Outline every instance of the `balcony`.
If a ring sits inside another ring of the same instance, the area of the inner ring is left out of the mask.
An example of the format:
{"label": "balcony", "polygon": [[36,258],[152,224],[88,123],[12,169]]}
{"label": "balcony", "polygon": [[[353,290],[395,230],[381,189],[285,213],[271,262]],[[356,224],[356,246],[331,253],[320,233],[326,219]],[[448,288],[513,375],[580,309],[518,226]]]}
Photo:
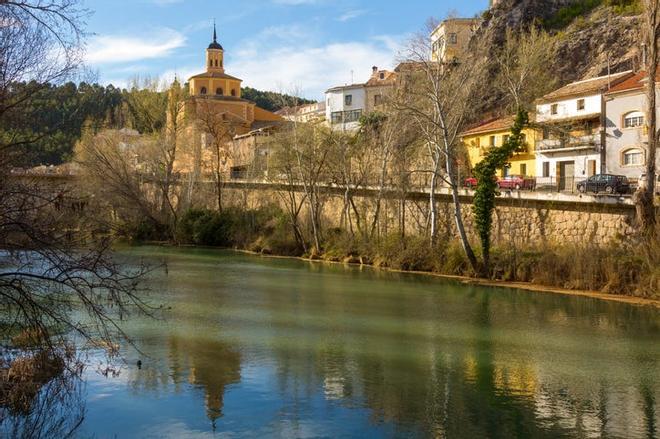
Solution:
{"label": "balcony", "polygon": [[600,134],[590,134],[592,135],[576,136],[571,136],[561,139],[547,139],[536,141],[536,152],[558,152],[584,150],[598,150],[600,147]]}

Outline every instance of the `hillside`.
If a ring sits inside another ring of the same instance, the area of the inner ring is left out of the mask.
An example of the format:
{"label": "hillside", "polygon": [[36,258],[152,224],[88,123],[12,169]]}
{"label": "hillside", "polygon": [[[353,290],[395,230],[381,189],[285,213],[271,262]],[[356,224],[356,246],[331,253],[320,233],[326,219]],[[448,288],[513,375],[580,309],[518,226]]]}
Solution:
{"label": "hillside", "polygon": [[573,81],[606,74],[609,70],[614,73],[639,67],[640,61],[639,15],[640,7],[638,0],[503,0],[500,4],[483,14],[484,19],[476,37],[488,35],[486,44],[492,54],[502,45],[507,28],[520,29],[535,25],[539,26],[551,33],[557,52],[557,56],[548,60],[548,68],[554,73],[558,86]]}

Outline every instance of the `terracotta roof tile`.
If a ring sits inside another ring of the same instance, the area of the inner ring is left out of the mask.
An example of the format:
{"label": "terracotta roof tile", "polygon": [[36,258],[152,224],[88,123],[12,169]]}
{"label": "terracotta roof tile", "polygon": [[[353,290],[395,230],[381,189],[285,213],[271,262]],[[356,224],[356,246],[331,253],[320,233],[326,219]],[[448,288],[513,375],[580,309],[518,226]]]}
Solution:
{"label": "terracotta roof tile", "polygon": [[[640,72],[613,87],[609,90],[608,94],[632,90],[642,89],[645,83],[645,79],[647,76],[646,72]],[[660,69],[656,74],[656,79],[660,81]]]}
{"label": "terracotta roof tile", "polygon": [[513,124],[514,120],[514,116],[507,116],[502,118],[492,119],[484,122],[462,133],[461,132],[461,136],[466,136],[475,134],[506,130],[510,128]]}
{"label": "terracotta roof tile", "polygon": [[622,72],[607,76],[603,76],[582,81],[580,81],[568,84],[538,99],[538,102],[549,102],[563,98],[598,93],[608,86],[608,84],[614,86],[634,75],[632,72]]}

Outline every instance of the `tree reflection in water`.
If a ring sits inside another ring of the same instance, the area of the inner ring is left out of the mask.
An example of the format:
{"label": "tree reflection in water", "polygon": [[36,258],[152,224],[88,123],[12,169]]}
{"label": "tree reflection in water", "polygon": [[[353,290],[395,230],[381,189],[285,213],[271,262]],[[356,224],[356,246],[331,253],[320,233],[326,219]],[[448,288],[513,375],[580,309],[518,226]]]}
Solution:
{"label": "tree reflection in water", "polygon": [[19,410],[15,408],[5,407],[0,407],[0,437],[34,439],[67,438],[72,436],[84,420],[85,408],[84,382],[80,379],[80,362],[72,361],[64,368],[63,372],[43,385],[29,405],[23,407]]}

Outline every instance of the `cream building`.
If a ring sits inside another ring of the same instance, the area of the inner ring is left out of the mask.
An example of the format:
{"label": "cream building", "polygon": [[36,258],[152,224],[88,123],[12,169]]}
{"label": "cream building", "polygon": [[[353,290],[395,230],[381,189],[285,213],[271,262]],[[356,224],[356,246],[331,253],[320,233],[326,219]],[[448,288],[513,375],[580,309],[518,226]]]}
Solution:
{"label": "cream building", "polygon": [[450,18],[441,22],[431,34],[432,54],[432,61],[447,63],[460,58],[468,51],[470,41],[476,30],[479,24],[480,20],[475,18]]}

